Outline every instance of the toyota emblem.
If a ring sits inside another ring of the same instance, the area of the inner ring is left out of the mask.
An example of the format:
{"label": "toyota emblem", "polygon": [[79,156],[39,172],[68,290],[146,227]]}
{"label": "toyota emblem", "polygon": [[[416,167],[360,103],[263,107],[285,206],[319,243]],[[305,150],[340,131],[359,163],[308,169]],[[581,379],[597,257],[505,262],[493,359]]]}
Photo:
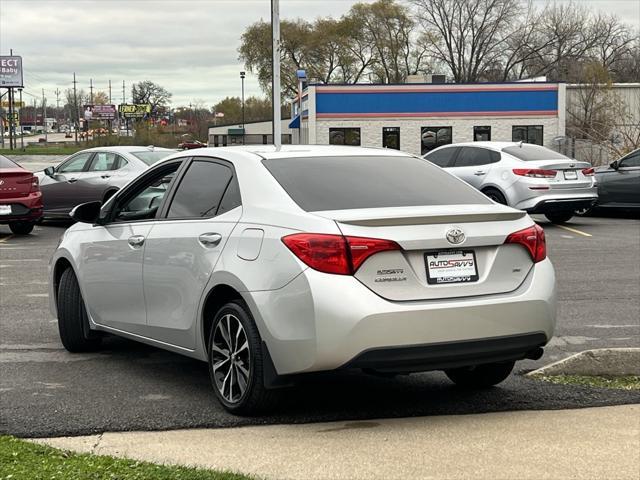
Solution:
{"label": "toyota emblem", "polygon": [[458,245],[464,242],[466,238],[465,234],[461,228],[457,227],[454,227],[449,229],[446,233],[446,238],[448,242],[454,245]]}

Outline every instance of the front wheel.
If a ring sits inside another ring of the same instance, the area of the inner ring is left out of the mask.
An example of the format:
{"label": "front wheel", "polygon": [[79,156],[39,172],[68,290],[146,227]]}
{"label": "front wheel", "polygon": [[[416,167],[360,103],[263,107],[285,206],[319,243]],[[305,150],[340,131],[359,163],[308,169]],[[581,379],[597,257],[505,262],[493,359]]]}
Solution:
{"label": "front wheel", "polygon": [[100,346],[101,342],[101,338],[99,333],[91,330],[89,326],[89,321],[76,276],[74,272],[71,268],[67,268],[62,274],[59,281],[57,301],[58,319],[59,334],[64,348],[70,352],[84,352],[97,350]]}
{"label": "front wheel", "polygon": [[458,368],[445,370],[445,374],[457,385],[467,388],[486,388],[500,383],[506,379],[510,374],[514,366],[514,362],[497,363],[486,364],[469,367]]}
{"label": "front wheel", "polygon": [[208,342],[210,378],[217,398],[229,413],[244,415],[250,415],[269,409],[275,397],[275,392],[266,389],[263,382],[264,364],[264,357],[261,339],[250,312],[241,300],[225,304],[215,315]]}
{"label": "front wheel", "polygon": [[28,235],[33,231],[35,223],[33,222],[21,221],[16,222],[10,222],[9,227],[14,234],[19,235]]}
{"label": "front wheel", "polygon": [[556,224],[560,224],[568,222],[574,215],[574,212],[560,212],[546,213],[545,216],[549,221]]}

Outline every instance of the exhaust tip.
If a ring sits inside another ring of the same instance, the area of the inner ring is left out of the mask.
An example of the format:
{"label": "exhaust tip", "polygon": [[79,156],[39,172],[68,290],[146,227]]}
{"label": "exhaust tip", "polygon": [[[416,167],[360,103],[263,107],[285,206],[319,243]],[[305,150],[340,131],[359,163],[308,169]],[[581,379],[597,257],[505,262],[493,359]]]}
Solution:
{"label": "exhaust tip", "polygon": [[541,358],[542,357],[544,353],[544,349],[542,347],[538,347],[536,348],[531,350],[526,353],[525,358],[533,360],[537,360]]}

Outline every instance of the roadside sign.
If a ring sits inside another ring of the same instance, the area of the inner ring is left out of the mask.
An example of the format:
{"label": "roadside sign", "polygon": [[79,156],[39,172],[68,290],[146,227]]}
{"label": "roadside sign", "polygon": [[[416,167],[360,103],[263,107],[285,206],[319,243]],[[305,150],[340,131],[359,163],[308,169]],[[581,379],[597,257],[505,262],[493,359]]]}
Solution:
{"label": "roadside sign", "polygon": [[18,56],[0,56],[0,87],[4,88],[13,87],[23,87],[22,57]]}
{"label": "roadside sign", "polygon": [[[23,100],[22,102],[18,101],[14,101],[13,103],[13,107],[16,108],[22,108],[25,106],[25,102]],[[11,103],[7,100],[2,100],[0,103],[0,107],[3,108],[9,108],[10,104]]]}
{"label": "roadside sign", "polygon": [[116,105],[85,105],[83,108],[83,117],[87,120],[114,120],[116,117]]}
{"label": "roadside sign", "polygon": [[121,104],[118,108],[119,113],[125,118],[143,118],[147,116],[151,113],[151,104]]}

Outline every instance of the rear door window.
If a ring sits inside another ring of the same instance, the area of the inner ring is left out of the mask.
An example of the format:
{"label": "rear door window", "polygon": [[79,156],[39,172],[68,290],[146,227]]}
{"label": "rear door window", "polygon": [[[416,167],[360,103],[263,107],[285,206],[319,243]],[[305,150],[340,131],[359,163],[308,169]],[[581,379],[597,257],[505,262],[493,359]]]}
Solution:
{"label": "rear door window", "polygon": [[262,162],[288,194],[305,211],[315,211],[372,208],[442,205],[479,204],[491,204],[490,200],[482,194],[445,171],[425,160],[407,156],[346,156],[342,157],[318,157],[267,159]]}
{"label": "rear door window", "polygon": [[197,159],[191,163],[177,188],[175,195],[169,207],[168,218],[187,218],[212,217],[217,215],[223,197],[233,179],[233,170],[228,166],[211,160]]}
{"label": "rear door window", "polygon": [[453,161],[457,153],[461,149],[458,147],[451,147],[439,149],[428,154],[425,157],[427,160],[443,168],[450,167],[453,165]]}
{"label": "rear door window", "polygon": [[478,166],[494,163],[500,160],[500,154],[496,152],[487,149],[475,147],[463,147],[460,153],[455,160],[455,167]]}
{"label": "rear door window", "polygon": [[97,152],[93,158],[90,166],[88,171],[93,171],[97,172],[113,170],[117,168],[117,161],[118,157],[116,154],[108,152]]}

